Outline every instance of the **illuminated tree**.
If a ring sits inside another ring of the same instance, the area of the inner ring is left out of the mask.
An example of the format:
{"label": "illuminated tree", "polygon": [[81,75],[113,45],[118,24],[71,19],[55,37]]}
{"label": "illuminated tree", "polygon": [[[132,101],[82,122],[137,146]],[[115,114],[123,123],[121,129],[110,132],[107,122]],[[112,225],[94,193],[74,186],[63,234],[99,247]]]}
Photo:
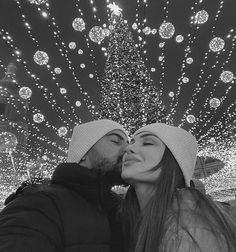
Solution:
{"label": "illuminated tree", "polygon": [[100,118],[104,118],[111,119],[120,123],[132,134],[137,129],[147,124],[155,122],[165,122],[166,116],[166,110],[159,97],[159,93],[156,87],[150,77],[150,75],[136,47],[131,33],[129,30],[127,22],[124,20],[120,11],[113,11],[109,20],[110,24],[109,28],[111,32],[109,44],[107,52],[107,59],[104,74],[101,85],[101,97],[99,107]]}

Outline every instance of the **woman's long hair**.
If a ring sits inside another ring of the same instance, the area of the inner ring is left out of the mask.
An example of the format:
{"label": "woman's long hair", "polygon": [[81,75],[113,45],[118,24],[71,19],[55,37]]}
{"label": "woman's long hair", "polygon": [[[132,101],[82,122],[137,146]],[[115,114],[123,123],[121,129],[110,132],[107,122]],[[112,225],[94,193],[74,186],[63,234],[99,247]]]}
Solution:
{"label": "woman's long hair", "polygon": [[[123,213],[125,246],[127,252],[158,252],[162,243],[163,238],[165,234],[165,225],[167,218],[168,211],[170,210],[174,198],[176,199],[179,206],[181,198],[178,194],[178,188],[186,188],[191,194],[196,201],[196,205],[200,208],[200,212],[205,213],[205,209],[213,219],[219,228],[218,232],[214,230],[213,225],[206,215],[204,218],[204,214],[199,214],[198,217],[203,218],[206,223],[208,223],[213,234],[219,235],[219,233],[225,237],[229,250],[236,245],[236,236],[231,229],[223,215],[214,205],[214,203],[195,189],[193,188],[186,187],[182,172],[176,160],[168,148],[166,147],[163,157],[161,161],[162,171],[157,181],[155,193],[149,201],[143,212],[141,213],[137,197],[134,189],[131,185],[128,190],[122,206]],[[180,213],[178,207],[176,221],[178,222]],[[157,170],[160,166],[160,163],[157,167]],[[192,237],[194,243],[194,237]]]}

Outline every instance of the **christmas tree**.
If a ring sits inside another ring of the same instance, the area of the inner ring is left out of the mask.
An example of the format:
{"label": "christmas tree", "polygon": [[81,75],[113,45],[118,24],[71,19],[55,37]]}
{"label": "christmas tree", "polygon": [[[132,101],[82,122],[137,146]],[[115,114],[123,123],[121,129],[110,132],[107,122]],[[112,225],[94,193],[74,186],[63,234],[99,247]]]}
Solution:
{"label": "christmas tree", "polygon": [[136,47],[131,33],[129,30],[127,22],[124,18],[120,10],[113,10],[109,21],[110,39],[107,51],[107,59],[104,74],[101,85],[101,98],[99,106],[100,118],[110,119],[118,122],[122,124],[130,134],[144,125],[156,122],[165,122],[166,118],[166,110],[160,99],[158,90],[151,79],[148,71]]}

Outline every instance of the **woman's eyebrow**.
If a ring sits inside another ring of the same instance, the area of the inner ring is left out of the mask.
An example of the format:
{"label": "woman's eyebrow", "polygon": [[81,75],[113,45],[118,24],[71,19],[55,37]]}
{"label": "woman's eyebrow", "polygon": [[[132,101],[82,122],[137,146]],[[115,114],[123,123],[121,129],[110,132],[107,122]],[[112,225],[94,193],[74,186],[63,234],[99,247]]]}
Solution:
{"label": "woman's eyebrow", "polygon": [[158,139],[159,139],[156,135],[149,133],[145,133],[147,134],[140,135],[140,138],[148,137],[149,136],[153,136],[157,138]]}

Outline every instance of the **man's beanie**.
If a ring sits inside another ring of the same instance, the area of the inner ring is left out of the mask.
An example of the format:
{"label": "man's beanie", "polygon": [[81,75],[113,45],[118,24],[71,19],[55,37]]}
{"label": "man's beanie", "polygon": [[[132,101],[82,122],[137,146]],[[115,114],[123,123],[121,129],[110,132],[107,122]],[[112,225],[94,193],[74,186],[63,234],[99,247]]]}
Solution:
{"label": "man's beanie", "polygon": [[79,163],[79,162],[82,158],[90,149],[95,143],[108,133],[113,130],[121,130],[126,136],[127,134],[124,128],[119,124],[111,120],[103,119],[99,120],[93,121],[79,125],[74,127],[72,136],[69,147],[68,153],[67,162],[72,163]]}
{"label": "man's beanie", "polygon": [[158,137],[169,149],[172,153],[179,165],[181,169],[184,176],[185,182],[187,186],[190,186],[190,181],[192,178],[196,162],[198,146],[195,137],[190,133],[180,128],[172,126],[162,123],[154,123],[145,126],[141,128],[134,133],[134,136],[140,133],[145,131],[150,132]]}

